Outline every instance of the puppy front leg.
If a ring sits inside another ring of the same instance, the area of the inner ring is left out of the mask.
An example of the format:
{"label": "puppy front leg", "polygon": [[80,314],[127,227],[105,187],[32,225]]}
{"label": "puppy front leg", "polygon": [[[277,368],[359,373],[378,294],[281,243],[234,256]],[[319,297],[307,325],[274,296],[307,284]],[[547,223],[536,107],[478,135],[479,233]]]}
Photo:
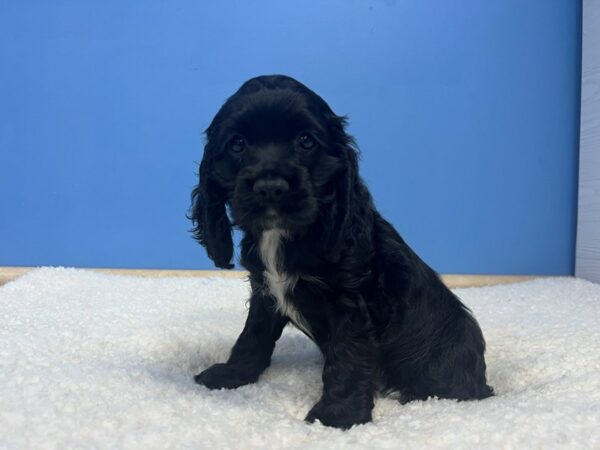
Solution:
{"label": "puppy front leg", "polygon": [[374,404],[376,361],[375,349],[372,338],[368,331],[368,320],[356,314],[356,317],[347,316],[343,317],[336,323],[330,339],[323,347],[325,355],[325,363],[322,377],[323,381],[323,392],[321,398],[308,414],[305,420],[313,423],[317,418],[324,425],[338,428],[347,429],[354,425],[371,421],[371,414]]}
{"label": "puppy front leg", "polygon": [[275,344],[288,320],[275,310],[272,299],[260,293],[254,292],[250,300],[250,306],[248,316],[243,330],[236,342],[226,363],[220,363],[212,366],[195,376],[196,383],[201,384],[211,389],[218,389],[222,388],[233,389],[243,385],[256,382],[260,374],[270,365],[271,357]]}

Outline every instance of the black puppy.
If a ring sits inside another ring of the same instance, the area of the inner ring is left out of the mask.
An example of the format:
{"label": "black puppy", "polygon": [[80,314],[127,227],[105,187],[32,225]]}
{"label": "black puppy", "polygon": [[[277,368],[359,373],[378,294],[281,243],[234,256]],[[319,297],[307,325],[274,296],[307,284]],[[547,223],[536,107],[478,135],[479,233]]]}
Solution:
{"label": "black puppy", "polygon": [[469,311],[376,210],[369,193],[358,173],[357,152],[353,140],[345,131],[346,119],[335,114],[321,97],[291,77],[275,75],[252,78],[225,102],[206,131],[207,140],[200,168],[200,181],[192,195],[192,213],[195,235],[217,267],[232,269],[232,228],[226,206],[235,226],[243,230],[241,264],[249,270],[252,293],[247,321],[226,363],[213,365],[195,377],[196,382],[212,389],[233,388],[255,382],[269,365],[274,346],[288,321],[295,325],[317,344],[324,356],[323,394],[305,418],[310,422],[318,419],[325,425],[342,428],[370,421],[375,393],[398,393],[402,402],[433,396],[463,400],[488,398],[494,391],[486,384],[485,345],[481,330]]}

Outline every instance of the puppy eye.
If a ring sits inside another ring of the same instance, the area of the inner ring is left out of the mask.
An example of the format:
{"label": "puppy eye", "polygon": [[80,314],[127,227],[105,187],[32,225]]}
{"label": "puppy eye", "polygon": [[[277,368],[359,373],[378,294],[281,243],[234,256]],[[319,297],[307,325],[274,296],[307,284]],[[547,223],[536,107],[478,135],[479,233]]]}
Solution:
{"label": "puppy eye", "polygon": [[316,142],[315,140],[310,134],[306,133],[303,133],[299,136],[298,141],[300,146],[305,149],[311,149],[316,146]]}
{"label": "puppy eye", "polygon": [[244,151],[246,144],[246,142],[244,138],[240,136],[236,136],[230,141],[229,146],[229,147],[232,152],[239,153]]}

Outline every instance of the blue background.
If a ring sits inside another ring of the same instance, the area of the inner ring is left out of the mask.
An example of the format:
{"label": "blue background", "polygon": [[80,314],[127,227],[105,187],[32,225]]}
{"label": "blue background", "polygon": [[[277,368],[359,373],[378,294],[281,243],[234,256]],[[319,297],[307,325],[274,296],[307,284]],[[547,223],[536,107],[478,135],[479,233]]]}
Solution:
{"label": "blue background", "polygon": [[216,1],[52,1],[13,1],[0,4],[0,265],[51,265],[158,268],[212,268],[201,247],[191,239],[186,215],[203,144],[202,133],[221,103],[248,78],[259,74],[284,73],[297,78],[322,95],[337,113],[350,115],[350,129],[362,149],[362,172],[382,213],[392,221],[407,241],[434,269],[446,273],[572,274],[574,262],[579,116],[581,3],[573,0],[464,0],[449,2],[441,0]]}

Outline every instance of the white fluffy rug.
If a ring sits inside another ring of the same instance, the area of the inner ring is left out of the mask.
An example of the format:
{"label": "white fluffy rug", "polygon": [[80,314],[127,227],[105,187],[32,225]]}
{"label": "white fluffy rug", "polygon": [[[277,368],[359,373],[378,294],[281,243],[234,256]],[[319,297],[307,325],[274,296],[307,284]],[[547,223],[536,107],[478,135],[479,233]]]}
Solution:
{"label": "white fluffy rug", "polygon": [[498,395],[478,403],[431,399],[402,406],[392,399],[377,399],[373,422],[345,432],[302,421],[320,395],[322,359],[315,346],[296,330],[287,327],[275,350],[272,365],[256,384],[231,391],[210,391],[193,383],[193,375],[211,364],[225,360],[244,323],[249,286],[243,281],[228,279],[177,278],[157,279],[110,276],[79,269],[38,269],[0,288],[0,448],[129,448],[286,449],[499,448],[600,448],[600,285],[569,278],[553,278],[496,287],[461,289],[456,291],[477,316],[487,340],[488,379]]}

